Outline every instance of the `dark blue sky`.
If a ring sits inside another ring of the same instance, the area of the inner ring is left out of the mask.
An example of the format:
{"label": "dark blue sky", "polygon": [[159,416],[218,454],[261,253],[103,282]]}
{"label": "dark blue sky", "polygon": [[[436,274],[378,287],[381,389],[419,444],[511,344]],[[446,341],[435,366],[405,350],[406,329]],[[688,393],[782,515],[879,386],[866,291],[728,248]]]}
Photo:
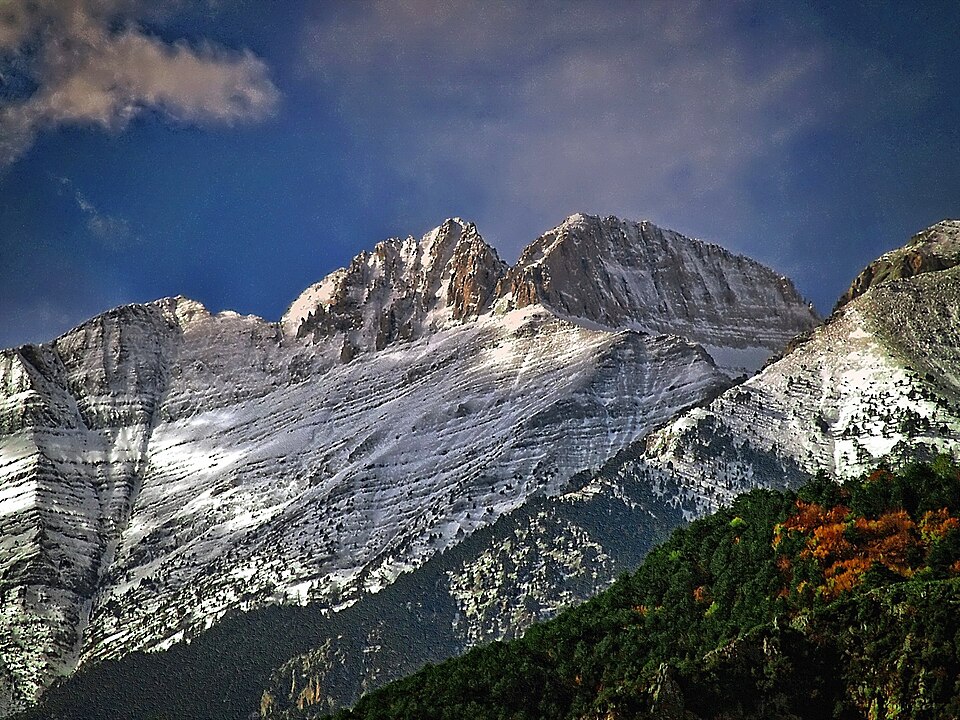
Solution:
{"label": "dark blue sky", "polygon": [[471,219],[507,261],[536,236],[577,211],[645,219],[753,256],[787,275],[825,313],[862,265],[938,219],[960,216],[960,5],[955,2],[730,3],[692,2],[475,3],[407,0],[388,4],[187,0],[158,5],[140,0],[9,0],[0,13],[0,346],[45,340],[114,305],[183,293],[215,310],[232,309],[276,320],[302,289],[385,236],[421,234],[451,215]]}

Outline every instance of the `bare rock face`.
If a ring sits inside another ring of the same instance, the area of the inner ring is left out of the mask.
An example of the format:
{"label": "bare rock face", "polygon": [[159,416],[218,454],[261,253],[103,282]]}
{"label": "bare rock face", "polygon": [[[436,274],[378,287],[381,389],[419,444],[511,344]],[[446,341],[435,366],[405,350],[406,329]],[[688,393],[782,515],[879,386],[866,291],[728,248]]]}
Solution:
{"label": "bare rock face", "polygon": [[907,245],[883,255],[868,265],[855,279],[848,290],[839,299],[835,309],[839,309],[852,300],[863,294],[872,287],[882,283],[947,269],[960,264],[960,220],[944,220],[915,235]]}
{"label": "bare rock face", "polygon": [[[733,369],[777,350],[776,343],[817,320],[787,282],[757,264],[646,224],[576,216],[526,249],[517,267],[509,269],[469,223],[451,219],[421,239],[387,240],[301,294],[278,324],[229,312],[214,315],[192,300],[176,298],[111,310],[52,342],[0,353],[0,714],[30,705],[52,681],[81,665],[194,638],[226,614],[276,604],[313,604],[336,611],[389,586],[399,577],[532,501],[561,495],[576,474],[594,470],[685,408],[703,403],[728,387]],[[461,629],[466,639],[507,631],[489,616],[498,605],[472,603],[463,582],[455,594],[476,627]],[[532,573],[536,597],[554,597],[548,581]]]}
{"label": "bare rock face", "polygon": [[285,332],[301,338],[310,336],[314,341],[341,335],[350,360],[358,351],[379,350],[396,341],[408,341],[456,322],[481,315],[489,309],[496,284],[507,268],[494,249],[485,243],[472,223],[452,218],[419,241],[411,237],[380,242],[372,252],[359,254],[346,270],[339,270],[308,290],[295,302],[282,321]]}
{"label": "bare rock face", "polygon": [[452,320],[459,321],[484,314],[492,305],[497,284],[506,272],[507,266],[499,258],[495,250],[485,243],[471,225],[470,230],[456,245],[450,263],[450,275],[446,290],[446,306],[450,308]]}
{"label": "bare rock face", "polygon": [[720,247],[693,240],[647,222],[637,223],[612,217],[604,218],[575,214],[527,247],[499,286],[498,294],[516,308],[538,303],[575,322],[584,322],[611,328],[630,328],[653,333],[676,333],[705,346],[719,364],[734,373],[756,371],[769,356],[783,348],[791,338],[820,324],[816,311],[802,299],[790,281],[753,260],[733,254]]}
{"label": "bare rock face", "polygon": [[372,253],[362,253],[346,269],[338,270],[300,295],[282,321],[285,334],[314,339],[340,337],[345,362],[362,352],[376,350],[476,318],[495,307],[501,312],[540,304],[572,323],[611,330],[631,329],[652,334],[678,334],[705,347],[720,367],[732,376],[754,372],[793,337],[814,328],[821,321],[815,310],[799,296],[791,282],[753,260],[650,224],[576,214],[526,247],[514,268],[506,266],[478,234],[473,224],[451,219],[421,239],[390,240],[378,244]]}

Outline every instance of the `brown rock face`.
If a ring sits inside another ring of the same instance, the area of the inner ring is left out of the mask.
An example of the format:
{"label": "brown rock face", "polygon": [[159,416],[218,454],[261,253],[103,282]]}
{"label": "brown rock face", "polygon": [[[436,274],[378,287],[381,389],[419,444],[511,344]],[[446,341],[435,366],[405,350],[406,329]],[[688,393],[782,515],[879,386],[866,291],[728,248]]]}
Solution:
{"label": "brown rock face", "polygon": [[839,309],[874,286],[883,283],[948,269],[960,264],[960,220],[944,220],[915,235],[907,245],[887,253],[871,263],[856,277],[847,291],[840,297],[834,310]]}
{"label": "brown rock face", "polygon": [[446,296],[447,305],[452,311],[452,318],[457,321],[482,314],[489,308],[495,296],[495,290],[506,269],[494,250],[484,242],[475,231],[457,244],[450,262],[450,275]]}
{"label": "brown rock face", "polygon": [[299,337],[321,338],[342,334],[352,348],[345,359],[350,360],[357,352],[382,349],[394,342],[415,339],[449,321],[458,322],[481,314],[489,310],[497,283],[507,269],[493,248],[486,244],[472,223],[451,218],[419,241],[413,238],[388,240],[378,244],[373,251],[359,254],[345,270],[328,277],[329,288],[302,319],[284,320],[297,325],[287,328]]}
{"label": "brown rock face", "polygon": [[329,639],[320,646],[293,658],[274,670],[261,697],[259,717],[263,720],[299,720],[306,717],[316,717],[338,709],[335,689],[325,687],[324,681],[345,682],[350,671],[356,669],[346,659],[335,640]]}

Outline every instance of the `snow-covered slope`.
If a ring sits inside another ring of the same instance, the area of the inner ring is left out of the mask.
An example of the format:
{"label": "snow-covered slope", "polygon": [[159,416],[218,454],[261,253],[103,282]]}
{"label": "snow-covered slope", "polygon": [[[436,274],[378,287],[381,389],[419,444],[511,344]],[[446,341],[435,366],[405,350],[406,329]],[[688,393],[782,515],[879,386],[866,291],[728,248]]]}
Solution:
{"label": "snow-covered slope", "polygon": [[[162,647],[200,632],[227,612],[276,603],[315,603],[337,609],[384,585],[531,499],[561,493],[574,473],[593,469],[685,408],[714,397],[730,383],[703,348],[684,337],[699,325],[695,302],[710,288],[712,326],[694,339],[711,342],[713,353],[743,350],[746,315],[759,312],[760,347],[766,356],[795,331],[809,329],[816,317],[783,280],[745,260],[648,226],[574,216],[552,233],[591,242],[630,293],[615,294],[597,265],[569,266],[564,243],[525,252],[521,268],[537,262],[555,278],[540,298],[519,295],[523,271],[507,268],[468,222],[450,220],[423,238],[386,241],[303,293],[279,324],[227,312],[215,315],[184,297],[119,308],[92,320],[52,343],[4,351],[0,364],[0,709],[12,710],[34,701],[41,689],[80,663],[121,656],[133,649]],[[647,288],[628,269],[657,255],[661,246],[636,249],[669,236],[670,262],[681,268]],[[558,302],[576,292],[588,293],[591,312],[577,314]],[[667,309],[643,316],[646,300]],[[740,324],[725,333],[723,317]],[[758,310],[766,297],[774,310]]]}
{"label": "snow-covered slope", "polygon": [[[150,443],[150,467],[142,479],[135,510],[99,594],[86,636],[86,657],[111,657],[130,649],[175,640],[231,607],[283,601],[324,601],[336,606],[365,590],[377,590],[436,551],[514,507],[533,493],[555,492],[573,471],[594,466],[677,411],[722,387],[722,378],[698,349],[672,337],[647,339],[633,333],[611,334],[579,329],[540,313],[531,313],[515,327],[482,322],[464,330],[440,332],[393,352],[384,352],[331,368],[319,378],[278,388],[274,393],[168,421],[154,428]],[[173,404],[187,392],[174,380],[166,392]]]}
{"label": "snow-covered slope", "polygon": [[[667,476],[682,485],[696,515],[706,513],[748,488],[777,481],[796,482],[821,470],[842,477],[856,476],[883,459],[930,457],[941,452],[960,454],[960,267],[947,262],[918,263],[911,274],[874,275],[871,285],[840,306],[834,315],[779,360],[737,387],[732,388],[705,407],[692,410],[647,438],[642,459],[625,464],[623,472],[648,483]],[[892,257],[960,257],[960,222],[944,221],[917,235],[906,248],[889,253],[871,266],[878,267]]]}
{"label": "snow-covered slope", "polygon": [[88,608],[111,550],[126,526],[133,490],[145,465],[150,429],[162,392],[167,360],[177,327],[177,303],[168,301],[110,312],[45,346],[27,346],[0,354],[0,533],[0,708],[13,707],[35,694],[57,674],[73,669]]}

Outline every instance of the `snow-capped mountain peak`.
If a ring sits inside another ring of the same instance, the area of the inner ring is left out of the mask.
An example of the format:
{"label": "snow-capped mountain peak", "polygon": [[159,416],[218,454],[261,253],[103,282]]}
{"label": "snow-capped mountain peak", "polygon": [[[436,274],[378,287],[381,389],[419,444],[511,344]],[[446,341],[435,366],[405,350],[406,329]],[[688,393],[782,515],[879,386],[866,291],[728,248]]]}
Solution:
{"label": "snow-capped mountain peak", "polygon": [[517,308],[537,303],[574,322],[614,329],[628,328],[651,333],[678,333],[704,346],[719,364],[734,374],[754,371],[774,352],[794,336],[819,324],[819,315],[803,300],[790,281],[752,259],[734,254],[718,246],[694,240],[652,224],[577,213],[530,244],[501,282],[497,293]]}
{"label": "snow-capped mountain peak", "polygon": [[640,223],[576,213],[523,249],[516,266],[508,267],[471,223],[453,217],[419,239],[387,239],[307,290],[291,306],[281,322],[286,336],[312,340],[337,338],[341,360],[350,361],[360,353],[379,350],[397,342],[410,341],[431,332],[479,317],[495,308],[500,312],[537,305],[557,316],[584,327],[681,335],[704,346],[721,368],[731,375],[753,372],[792,338],[819,323],[818,314],[801,298],[790,281],[753,260],[658,227],[647,221]]}
{"label": "snow-capped mountain peak", "polygon": [[211,314],[199,303],[180,297],[110,310],[49,343],[0,352],[0,713],[32,702],[47,684],[81,664],[172,644],[201,632],[226,613],[277,603],[316,603],[333,610],[378,590],[507,512],[563,491],[577,473],[593,470],[686,407],[704,403],[730,385],[729,373],[774,353],[788,337],[815,324],[817,318],[777,275],[758,264],[651,225],[577,215],[533,243],[510,269],[469,222],[452,218],[422,237],[386,240],[301,294],[279,323],[229,312]]}

